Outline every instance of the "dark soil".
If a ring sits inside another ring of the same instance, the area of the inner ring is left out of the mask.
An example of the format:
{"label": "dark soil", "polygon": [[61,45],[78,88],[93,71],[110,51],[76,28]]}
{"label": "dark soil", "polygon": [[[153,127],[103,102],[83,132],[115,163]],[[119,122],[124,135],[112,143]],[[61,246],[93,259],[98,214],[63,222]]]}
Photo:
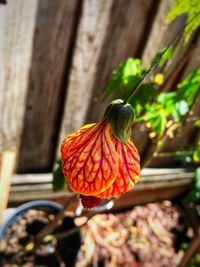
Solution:
{"label": "dark soil", "polygon": [[[25,244],[29,241],[45,226],[55,218],[54,214],[47,214],[46,212],[39,210],[29,210],[22,215],[17,217],[15,222],[8,228],[5,235],[5,239],[3,244],[4,248],[0,256],[1,260],[0,267],[14,267],[18,266],[27,267],[34,267],[38,266],[42,267],[73,266],[80,246],[80,237],[79,233],[74,235],[67,239],[61,241],[53,240],[46,243],[42,243],[35,251],[28,254],[26,256],[14,258],[15,254],[23,248]],[[64,228],[66,230],[74,227],[75,225],[70,217],[66,217],[64,220],[62,225],[58,228],[56,232],[62,232]]]}

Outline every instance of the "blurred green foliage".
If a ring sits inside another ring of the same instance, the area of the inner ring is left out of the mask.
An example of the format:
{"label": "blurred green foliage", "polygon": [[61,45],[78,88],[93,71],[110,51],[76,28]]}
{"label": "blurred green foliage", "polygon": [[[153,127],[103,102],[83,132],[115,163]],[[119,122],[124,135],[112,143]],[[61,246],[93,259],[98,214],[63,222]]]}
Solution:
{"label": "blurred green foliage", "polygon": [[[184,204],[185,203],[189,203],[191,202],[195,204],[196,204],[200,202],[200,167],[198,167],[195,172],[195,176],[194,187],[187,193],[183,199]],[[197,215],[200,217],[200,214]]]}
{"label": "blurred green foliage", "polygon": [[120,98],[124,98],[132,89],[138,82],[141,78],[144,71],[141,67],[141,63],[140,59],[138,59],[128,58],[125,63],[121,64],[113,73],[111,79],[106,86],[104,92],[104,96],[106,97],[110,95],[115,91],[120,97]]}
{"label": "blurred green foliage", "polygon": [[54,167],[53,174],[53,183],[52,181],[53,189],[54,191],[58,191],[63,189],[64,188],[70,189],[69,188],[69,187],[65,178],[64,177],[62,170],[62,162],[60,158],[56,163]]}
{"label": "blurred green foliage", "polygon": [[157,53],[151,62],[152,66],[153,65],[158,61],[159,61],[158,65],[159,67],[163,67],[167,61],[171,60],[173,56],[175,51],[174,47],[170,46],[168,48],[164,47],[161,51]]}
{"label": "blurred green foliage", "polygon": [[199,127],[200,127],[200,119],[198,120],[196,120],[194,124],[194,126]]}
{"label": "blurred green foliage", "polygon": [[[171,118],[175,121],[181,121],[188,112],[190,107],[198,95],[200,87],[200,68],[197,68],[176,86],[175,90],[168,92],[160,92],[157,88],[157,86],[153,78],[151,82],[142,84],[140,88],[130,101],[134,109],[136,117],[135,122],[143,122],[148,123],[154,133],[160,138],[164,133],[166,128],[167,123]],[[119,68],[114,71],[110,81],[108,83],[104,90],[104,95],[108,96],[114,94],[118,98],[125,98],[130,93],[141,78],[145,71],[145,69],[141,67],[141,63],[139,59],[129,59],[125,63],[119,66]]]}
{"label": "blurred green foliage", "polygon": [[193,155],[193,159],[196,163],[200,163],[200,143],[199,141],[194,151]]}
{"label": "blurred green foliage", "polygon": [[187,14],[187,18],[186,23],[187,24],[184,29],[184,36],[187,42],[193,31],[197,29],[200,25],[200,1],[198,0],[176,0],[169,13],[166,19],[166,23],[171,23],[176,17],[181,15],[183,14]]}
{"label": "blurred green foliage", "polygon": [[200,253],[196,253],[196,254],[192,260],[190,264],[187,265],[187,267],[199,267],[200,265]]}

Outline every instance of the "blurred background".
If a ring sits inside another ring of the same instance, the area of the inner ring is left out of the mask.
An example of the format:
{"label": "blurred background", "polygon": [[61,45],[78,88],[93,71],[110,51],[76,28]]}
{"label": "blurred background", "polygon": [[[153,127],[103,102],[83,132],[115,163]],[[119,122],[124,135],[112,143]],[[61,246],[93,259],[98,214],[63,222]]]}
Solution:
{"label": "blurred background", "polygon": [[[176,10],[175,20],[167,24],[166,17],[176,0],[28,0],[0,0],[0,173],[0,224],[3,218],[2,211],[6,206],[13,207],[30,200],[49,199],[62,204],[72,196],[66,189],[63,180],[59,180],[62,175],[61,169],[55,169],[55,164],[60,157],[60,145],[64,137],[87,123],[93,123],[101,120],[108,103],[118,95],[114,87],[121,86],[131,70],[130,76],[139,79],[148,68],[156,54],[169,44],[172,39],[176,37],[188,22],[186,14],[179,16],[179,10]],[[141,157],[142,166],[149,167],[143,169],[140,181],[134,189],[115,201],[112,211],[126,211],[122,214],[102,214],[90,221],[82,232],[89,249],[82,248],[82,260],[93,261],[96,265],[81,264],[76,266],[118,266],[110,264],[109,259],[116,260],[112,247],[107,246],[109,253],[105,251],[107,236],[116,241],[119,257],[119,266],[158,266],[177,266],[184,254],[182,245],[186,240],[178,240],[186,232],[187,249],[191,240],[193,251],[188,259],[199,249],[200,183],[200,168],[197,168],[200,161],[200,141],[198,144],[200,121],[200,106],[198,100],[200,89],[200,38],[199,29],[195,28],[186,42],[180,41],[169,66],[159,67],[160,76],[152,76],[155,95],[152,102],[156,112],[154,121],[148,94],[142,96],[145,102],[143,111],[140,103],[137,123],[133,125],[132,137]],[[123,253],[117,242],[118,237],[113,235],[114,231],[122,233]],[[193,216],[190,212],[193,208],[198,217],[193,226],[189,222]],[[179,102],[169,103],[174,96],[180,95],[184,91]],[[131,261],[134,253],[134,264],[124,265],[123,260]],[[109,87],[113,91],[104,99],[103,95]],[[106,259],[103,265],[97,264],[104,255]],[[170,130],[171,122],[176,124],[177,129]],[[54,180],[52,189],[53,171],[58,180]],[[46,213],[41,215],[43,221],[48,217]],[[93,248],[92,257],[86,253]],[[186,213],[179,210],[186,205]],[[115,78],[119,74],[120,78],[115,85]],[[72,202],[74,210],[78,201]],[[100,239],[95,240],[97,231]],[[131,211],[134,205],[141,205]],[[199,266],[200,255],[197,264],[192,266]],[[184,0],[189,6],[190,0]],[[195,4],[191,10],[195,13]],[[131,247],[132,253],[126,252]],[[172,109],[176,109],[175,117]],[[146,262],[141,265],[137,262]],[[34,212],[32,217],[37,217]],[[118,71],[113,73],[117,67]]]}

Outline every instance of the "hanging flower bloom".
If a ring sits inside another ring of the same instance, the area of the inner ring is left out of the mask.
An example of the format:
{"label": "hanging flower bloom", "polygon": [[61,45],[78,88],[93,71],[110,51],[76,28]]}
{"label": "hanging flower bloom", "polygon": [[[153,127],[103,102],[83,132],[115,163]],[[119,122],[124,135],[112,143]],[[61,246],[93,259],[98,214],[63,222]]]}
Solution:
{"label": "hanging flower bloom", "polygon": [[99,123],[86,125],[65,138],[61,147],[63,173],[71,189],[75,192],[81,195],[82,205],[86,208],[91,208],[99,204],[100,199],[107,199],[119,196],[125,193],[131,189],[137,181],[139,177],[140,168],[138,151],[130,139],[130,133],[133,120],[133,112],[132,107],[128,104],[124,104],[122,100],[117,100],[110,104],[105,113],[103,120]]}

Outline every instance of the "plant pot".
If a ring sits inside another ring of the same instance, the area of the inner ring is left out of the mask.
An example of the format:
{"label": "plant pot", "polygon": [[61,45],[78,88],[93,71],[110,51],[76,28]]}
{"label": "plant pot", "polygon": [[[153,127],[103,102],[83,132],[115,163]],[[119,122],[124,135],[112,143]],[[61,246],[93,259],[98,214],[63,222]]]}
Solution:
{"label": "plant pot", "polygon": [[[71,267],[74,266],[77,256],[81,243],[81,238],[79,232],[78,232],[65,239],[57,240],[56,244],[55,251],[45,255],[36,255],[34,258],[34,266],[39,265],[51,267],[55,267],[60,266],[59,260],[65,263],[66,265]],[[2,241],[5,237],[7,230],[13,226],[17,221],[21,217],[31,210],[35,210],[45,212],[45,214],[55,215],[62,210],[62,206],[54,202],[50,201],[33,201],[22,205],[16,209],[14,213],[7,219],[0,229],[0,241]],[[72,218],[68,216],[64,218],[63,223],[56,231],[57,233],[73,228],[75,225]],[[35,226],[31,228],[32,234],[33,236],[42,229],[40,224]],[[3,262],[6,258],[5,253],[1,253],[0,258],[0,267],[3,266]],[[27,223],[25,228],[27,229],[28,225]],[[37,221],[38,218],[34,219]]]}

